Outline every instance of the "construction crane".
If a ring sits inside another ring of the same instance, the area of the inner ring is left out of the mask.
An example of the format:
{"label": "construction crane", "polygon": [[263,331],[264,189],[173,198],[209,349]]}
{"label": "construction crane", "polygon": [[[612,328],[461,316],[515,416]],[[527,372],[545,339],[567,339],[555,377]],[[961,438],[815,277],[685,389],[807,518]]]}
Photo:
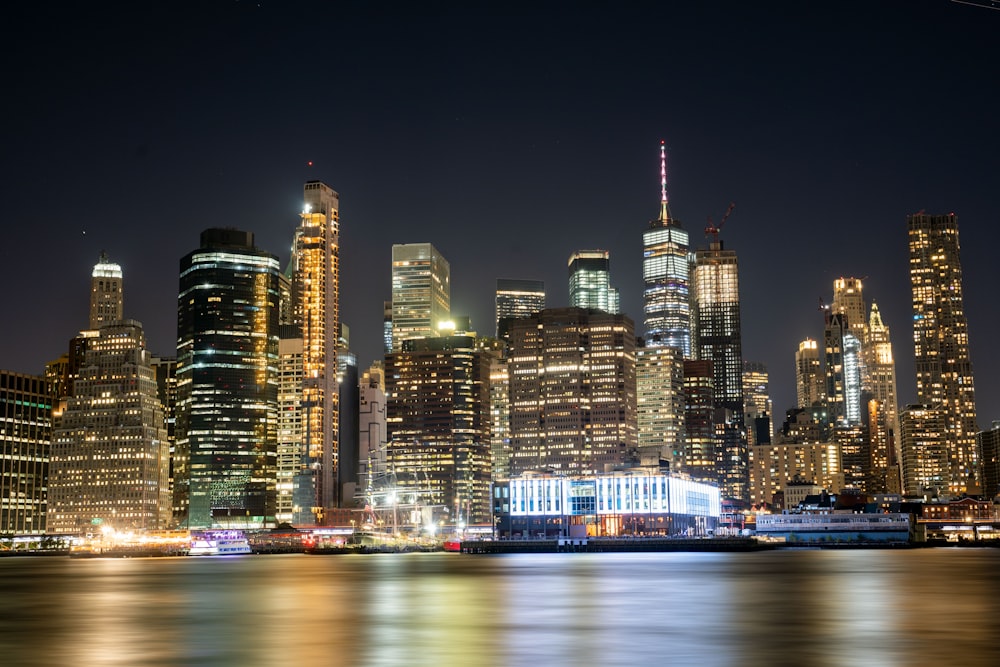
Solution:
{"label": "construction crane", "polygon": [[709,216],[705,232],[706,237],[712,235],[712,244],[717,244],[719,241],[719,234],[724,224],[735,208],[735,203],[731,203],[717,226],[713,224],[711,216]]}

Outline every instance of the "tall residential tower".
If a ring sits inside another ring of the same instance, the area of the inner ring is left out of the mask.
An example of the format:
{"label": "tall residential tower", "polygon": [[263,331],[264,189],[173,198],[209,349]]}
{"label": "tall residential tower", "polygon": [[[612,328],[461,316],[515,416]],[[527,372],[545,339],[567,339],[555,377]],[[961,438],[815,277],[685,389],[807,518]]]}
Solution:
{"label": "tall residential tower", "polygon": [[976,469],[976,435],[978,431],[972,368],[969,352],[968,327],[964,309],[957,216],[953,213],[946,215],[930,215],[919,213],[908,217],[908,226],[913,315],[913,328],[916,368],[917,394],[920,403],[942,410],[943,440],[948,459],[947,482],[950,491],[957,494],[967,491]]}

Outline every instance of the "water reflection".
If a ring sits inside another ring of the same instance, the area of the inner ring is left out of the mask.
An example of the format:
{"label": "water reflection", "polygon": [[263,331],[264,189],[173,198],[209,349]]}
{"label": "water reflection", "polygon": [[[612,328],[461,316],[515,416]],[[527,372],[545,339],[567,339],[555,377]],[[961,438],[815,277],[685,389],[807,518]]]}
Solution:
{"label": "water reflection", "polygon": [[750,554],[581,554],[484,557],[438,554],[95,560],[0,558],[0,663],[7,665],[328,665],[787,665],[907,665],[930,664],[995,665],[1000,657],[994,636],[1000,605],[1000,549],[939,549],[907,551],[793,551]]}

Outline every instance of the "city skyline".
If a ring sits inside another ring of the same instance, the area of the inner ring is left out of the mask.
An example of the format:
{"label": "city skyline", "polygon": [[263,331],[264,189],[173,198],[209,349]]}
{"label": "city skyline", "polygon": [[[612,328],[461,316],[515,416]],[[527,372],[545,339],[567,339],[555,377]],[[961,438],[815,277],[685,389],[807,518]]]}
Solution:
{"label": "city skyline", "polygon": [[[31,285],[13,296],[20,326],[5,329],[1,368],[39,375],[87,322],[86,277],[101,250],[122,267],[129,285],[124,311],[144,324],[151,352],[168,357],[176,352],[177,263],[203,229],[227,225],[254,232],[258,246],[287,262],[306,180],[321,180],[342,194],[342,314],[362,368],[381,355],[382,302],[389,299],[392,243],[433,243],[452,264],[452,313],[471,315],[473,330],[490,335],[497,278],[543,280],[550,308],[568,305],[565,260],[577,248],[607,248],[625,315],[642,322],[642,235],[660,208],[660,141],[665,140],[671,211],[690,233],[692,249],[709,246],[701,232],[709,215],[718,222],[730,201],[737,203],[720,236],[739,256],[745,359],[767,363],[777,425],[795,402],[794,354],[801,339],[823,339],[819,303],[836,277],[859,277],[893,333],[900,405],[916,400],[906,241],[906,215],[957,213],[980,429],[1000,416],[1000,361],[989,354],[988,333],[1000,323],[990,300],[994,271],[989,253],[998,138],[987,122],[995,101],[988,49],[1000,12],[929,2],[838,5],[814,24],[802,15],[723,2],[724,13],[705,9],[575,7],[571,13],[545,7],[525,22],[526,10],[440,5],[391,15],[351,4],[342,13],[346,43],[335,58],[300,40],[300,15],[281,8],[210,5],[189,25],[183,12],[132,8],[109,19],[84,9],[66,9],[53,16],[21,7],[10,24],[20,29],[5,48],[21,52],[44,27],[51,48],[24,62],[12,85],[15,127],[1,166],[8,188],[4,261],[10,275],[31,276]],[[313,61],[338,84],[311,103],[295,103],[308,89]],[[395,45],[391,53],[367,44],[382,33]],[[43,257],[30,250],[41,229],[47,230]],[[394,57],[399,46],[413,54],[412,63]],[[156,25],[150,32],[127,30],[136,25]]]}

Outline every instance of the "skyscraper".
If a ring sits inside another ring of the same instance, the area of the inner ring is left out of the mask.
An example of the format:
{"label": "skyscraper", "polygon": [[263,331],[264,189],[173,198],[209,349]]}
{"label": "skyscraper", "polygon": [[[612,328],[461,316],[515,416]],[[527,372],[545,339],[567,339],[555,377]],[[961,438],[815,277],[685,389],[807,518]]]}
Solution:
{"label": "skyscraper", "polygon": [[678,471],[683,469],[685,416],[684,409],[684,365],[682,351],[679,347],[668,346],[652,347],[637,347],[636,354],[636,385],[638,444],[641,453],[655,453],[662,460],[669,461],[671,470]]}
{"label": "skyscraper", "polygon": [[712,362],[708,360],[684,360],[683,367],[684,414],[685,431],[683,451],[683,470],[697,480],[718,482],[719,477],[716,463],[718,446],[715,430],[715,404]]}
{"label": "skyscraper", "polygon": [[276,522],[299,525],[315,523],[312,511],[315,501],[311,479],[302,484],[306,493],[296,497],[297,482],[302,482],[303,469],[309,467],[305,443],[305,414],[302,395],[304,384],[303,340],[301,331],[297,325],[284,324],[279,326],[278,397],[278,412],[276,462]]}
{"label": "skyscraper", "polygon": [[690,337],[689,268],[688,260],[689,242],[688,232],[682,228],[681,223],[672,217],[668,203],[666,169],[666,146],[661,141],[661,197],[659,217],[650,223],[643,235],[644,322],[646,346],[651,347],[665,346],[679,348],[686,359],[691,356]]}
{"label": "skyscraper", "polygon": [[90,324],[99,326],[81,332],[71,342],[65,387],[68,392],[55,412],[49,470],[47,531],[73,534],[101,526],[115,530],[167,528],[170,517],[169,445],[164,410],[158,392],[157,377],[140,322],[122,318],[123,284],[121,268],[102,257],[92,274]]}
{"label": "skyscraper", "polygon": [[407,339],[438,336],[442,329],[442,324],[450,320],[450,264],[431,243],[393,244],[392,250],[392,351],[401,351],[403,341]]}
{"label": "skyscraper", "polygon": [[49,472],[48,532],[79,533],[92,526],[105,526],[116,530],[161,529],[167,527],[170,515],[169,446],[163,409],[158,396],[156,378],[141,325],[134,320],[123,320],[88,332],[82,361],[54,433]]}
{"label": "skyscraper", "polygon": [[528,316],[545,308],[545,290],[543,281],[529,280],[498,279],[496,290],[496,338],[505,338],[509,327],[509,320]]}
{"label": "skyscraper", "polygon": [[579,250],[570,256],[568,264],[570,306],[579,308],[600,310],[607,313],[616,314],[620,312],[620,300],[618,290],[610,286],[610,265],[609,252],[604,250]]}
{"label": "skyscraper", "polygon": [[[697,359],[712,361],[715,406],[717,410],[717,425],[722,420],[740,433],[738,438],[728,434],[717,455],[722,467],[718,472],[723,496],[748,501],[749,466],[744,417],[743,368],[740,306],[737,256],[735,252],[723,248],[722,241],[716,238],[711,241],[709,249],[695,251],[691,274],[692,302],[692,353]],[[736,451],[726,451],[727,447]]]}
{"label": "skyscraper", "polygon": [[384,362],[376,361],[362,374],[359,384],[359,483],[358,493],[367,498],[384,479],[388,470],[386,446],[387,442],[387,425]]}
{"label": "skyscraper", "polygon": [[513,321],[510,330],[509,376],[510,388],[510,475],[515,476],[527,471],[550,468],[574,474],[593,474],[625,462],[637,446],[634,324],[630,318],[593,309],[558,308],[545,310],[530,317]]}
{"label": "skyscraper", "polygon": [[337,504],[336,476],[339,424],[339,398],[336,378],[339,318],[339,194],[321,181],[307,181],[304,186],[304,206],[294,238],[292,287],[294,323],[300,326],[303,338],[303,406],[306,411],[306,441],[308,465],[297,478],[301,484],[311,480],[314,495],[313,510],[317,523],[321,523],[326,510]]}
{"label": "skyscraper", "polygon": [[769,377],[767,366],[761,362],[744,360],[743,376],[746,424],[747,428],[749,446],[769,443],[773,434],[772,417],[773,410],[772,403],[769,393]]}
{"label": "skyscraper", "polygon": [[489,376],[492,353],[478,347],[473,336],[457,335],[406,340],[402,349],[386,356],[386,408],[388,435],[387,462],[396,477],[396,493],[415,497],[418,504],[438,507],[446,511],[434,517],[435,522],[444,520],[449,523],[490,521],[490,449]]}
{"label": "skyscraper", "polygon": [[6,371],[0,371],[0,437],[0,480],[2,487],[0,498],[0,534],[41,534],[46,532],[46,523],[50,452],[52,436],[52,387],[45,378]]}
{"label": "skyscraper", "polygon": [[908,217],[908,225],[913,314],[913,326],[918,402],[940,408],[943,424],[943,440],[948,456],[947,484],[951,492],[957,494],[967,491],[976,469],[975,437],[978,431],[972,368],[969,353],[968,327],[963,304],[963,291],[957,218],[956,214],[930,215],[919,213]]}
{"label": "skyscraper", "polygon": [[279,279],[280,271],[277,257],[254,246],[252,233],[231,229],[209,229],[201,234],[201,246],[181,259],[178,304],[178,345],[177,360],[178,404],[175,473],[175,504],[186,515],[185,526],[193,528],[274,526],[276,521]]}
{"label": "skyscraper", "polygon": [[102,252],[98,262],[93,268],[91,282],[90,310],[89,329],[95,330],[106,324],[112,324],[123,319],[123,275],[121,266],[109,260],[106,253]]}
{"label": "skyscraper", "polygon": [[833,299],[831,306],[832,312],[844,314],[847,328],[852,332],[859,341],[864,340],[864,334],[866,327],[866,310],[863,295],[862,280],[854,277],[842,277],[834,280]]}
{"label": "skyscraper", "polygon": [[807,338],[801,342],[795,356],[796,368],[796,392],[797,402],[796,407],[803,408],[809,407],[816,403],[822,403],[825,399],[824,383],[820,361],[819,348],[815,340]]}

